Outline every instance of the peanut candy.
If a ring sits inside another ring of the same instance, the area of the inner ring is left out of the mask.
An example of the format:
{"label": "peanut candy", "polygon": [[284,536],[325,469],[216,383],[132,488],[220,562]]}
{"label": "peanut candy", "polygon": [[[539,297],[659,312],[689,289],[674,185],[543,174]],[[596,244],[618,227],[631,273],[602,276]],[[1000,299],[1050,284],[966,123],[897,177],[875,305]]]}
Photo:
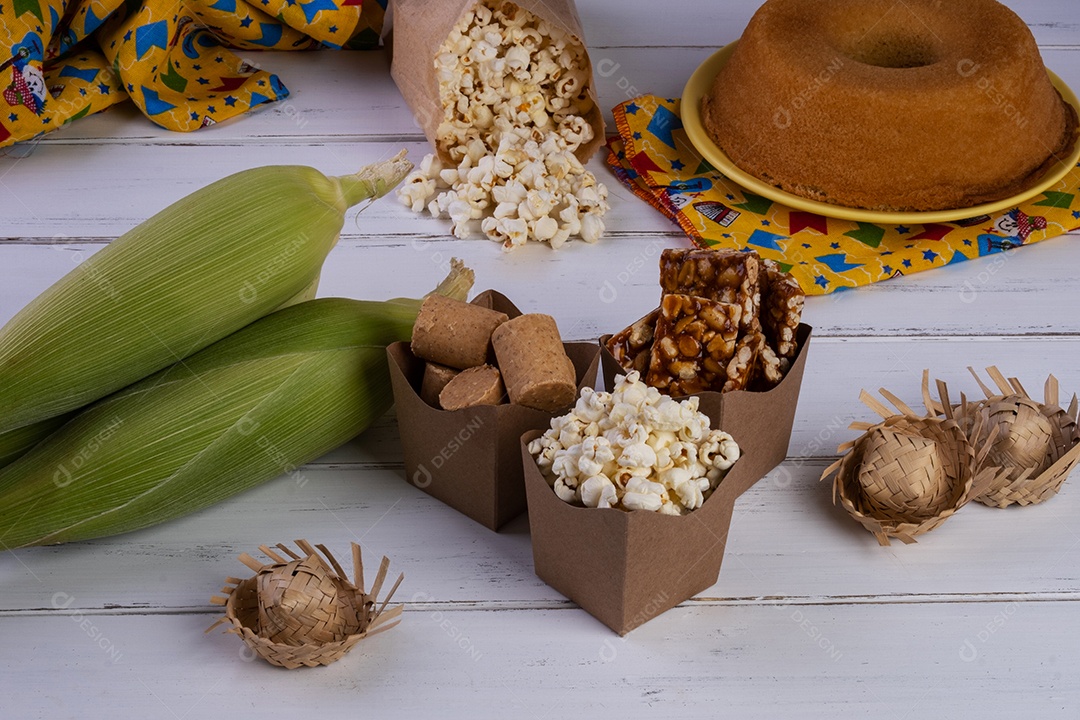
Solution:
{"label": "peanut candy", "polygon": [[739,338],[731,358],[726,368],[726,380],[723,385],[722,392],[748,389],[755,379],[759,366],[759,358],[767,344],[763,333],[752,330]]}
{"label": "peanut candy", "polygon": [[761,280],[761,323],[767,339],[779,358],[792,359],[797,353],[797,332],[805,302],[805,295],[798,283],[791,275],[783,271],[777,263],[764,259]]}
{"label": "peanut candy", "polygon": [[753,386],[751,389],[769,390],[779,385],[790,366],[790,360],[778,357],[775,350],[765,341],[761,346],[756,365],[751,382]]}
{"label": "peanut candy", "polygon": [[727,380],[729,362],[735,352],[741,311],[740,306],[682,294],[669,294],[662,298],[659,317],[657,321],[650,364],[646,383],[674,396],[718,389]]}
{"label": "peanut candy", "polygon": [[756,253],[719,250],[664,249],[660,262],[660,283],[663,293],[678,293],[701,297],[719,302],[739,305],[741,311],[740,330],[748,331],[758,315],[760,303],[760,259]]}
{"label": "peanut candy", "polygon": [[610,338],[607,343],[607,347],[617,362],[627,371],[637,371],[644,376],[648,372],[656,325],[661,312],[658,308]]}

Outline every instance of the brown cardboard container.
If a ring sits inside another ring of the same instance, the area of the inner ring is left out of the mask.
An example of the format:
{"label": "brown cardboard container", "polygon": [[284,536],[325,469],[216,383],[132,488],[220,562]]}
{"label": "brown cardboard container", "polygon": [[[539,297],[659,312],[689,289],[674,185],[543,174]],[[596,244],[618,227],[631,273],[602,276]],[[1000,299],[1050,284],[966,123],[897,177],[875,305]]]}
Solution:
{"label": "brown cardboard container", "polygon": [[[526,510],[526,501],[519,442],[523,433],[533,429],[546,430],[552,418],[566,410],[551,414],[516,405],[479,406],[450,412],[433,407],[420,398],[419,391],[425,363],[411,354],[408,343],[398,342],[387,348],[407,481],[493,531]],[[595,384],[599,362],[598,348],[594,343],[563,343],[576,369],[579,388]],[[471,302],[503,312],[512,318],[522,314],[506,297],[488,289]]]}
{"label": "brown cardboard container", "polygon": [[742,455],[702,507],[684,516],[674,517],[651,512],[588,508],[571,505],[558,498],[541,473],[526,445],[543,432],[531,431],[522,437],[520,448],[524,467],[535,571],[541,579],[621,635],[714,585],[718,579],[734,505],[739,493],[767,472],[761,457]]}
{"label": "brown cardboard container", "polygon": [[[478,0],[394,0],[394,28],[388,41],[392,54],[391,75],[430,143],[437,149],[436,134],[443,117],[435,63],[440,47],[456,24],[476,4]],[[597,100],[591,60],[588,56],[584,35],[574,0],[513,0],[518,6],[579,40],[586,51],[586,68],[589,78],[587,92],[594,105],[584,117],[594,129],[594,138],[575,153],[584,163],[606,142],[603,115]]]}
{"label": "brown cardboard container", "polygon": [[[798,354],[787,374],[777,387],[765,392],[737,391],[725,393],[713,392],[698,393],[700,411],[709,417],[714,428],[719,428],[731,434],[745,455],[752,457],[755,468],[761,471],[754,474],[740,473],[735,482],[737,497],[786,458],[812,331],[810,325],[800,324],[797,335],[799,347]],[[605,387],[612,388],[616,375],[626,373],[605,346],[611,335],[604,335],[599,341]],[[725,483],[732,482],[730,473]]]}

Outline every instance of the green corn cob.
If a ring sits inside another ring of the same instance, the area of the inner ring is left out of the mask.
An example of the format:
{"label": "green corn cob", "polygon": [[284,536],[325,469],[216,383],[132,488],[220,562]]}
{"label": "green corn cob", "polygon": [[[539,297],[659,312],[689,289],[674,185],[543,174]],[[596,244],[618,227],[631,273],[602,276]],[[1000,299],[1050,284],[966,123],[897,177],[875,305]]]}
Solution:
{"label": "green corn cob", "polygon": [[[0,549],[91,539],[141,528],[206,507],[312,460],[355,436],[388,409],[393,399],[384,346],[410,338],[420,300],[372,302],[327,298],[294,305],[273,313],[188,358],[89,407],[13,464],[0,470]],[[457,264],[437,291],[463,300],[472,280],[472,272]]]}

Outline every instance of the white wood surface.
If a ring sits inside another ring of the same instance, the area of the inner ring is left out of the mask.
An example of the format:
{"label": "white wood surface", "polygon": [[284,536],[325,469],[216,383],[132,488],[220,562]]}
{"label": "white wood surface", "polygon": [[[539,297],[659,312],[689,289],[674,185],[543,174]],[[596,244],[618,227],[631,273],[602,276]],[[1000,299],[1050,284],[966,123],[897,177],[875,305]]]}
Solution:
{"label": "white wood surface", "polygon": [[[816,328],[787,462],[743,495],[736,508],[720,580],[714,587],[620,639],[534,576],[525,517],[495,535],[405,483],[393,412],[361,437],[301,470],[306,483],[283,477],[204,512],[158,527],[101,541],[0,553],[0,718],[295,717],[304,712],[321,717],[882,717],[1080,718],[1080,491],[1072,478],[1059,496],[1039,507],[999,511],[973,504],[917,545],[883,548],[830,502],[829,484],[816,481],[853,419],[868,419],[858,389],[886,387],[915,402],[923,366],[960,387],[968,383],[965,366],[999,365],[1034,390],[1053,371],[1068,391],[1080,388],[1079,234],[1010,253],[808,302],[806,320]],[[291,87],[290,100],[188,136],[164,132],[124,105],[0,156],[0,322],[105,243],[181,196],[237,169],[271,163],[309,163],[329,173],[344,173],[404,146],[419,160],[426,148],[379,54],[275,53],[259,58]],[[371,206],[348,224],[324,271],[321,294],[377,299],[422,294],[433,286],[450,256],[461,257],[477,271],[478,286],[503,290],[523,309],[552,313],[568,338],[586,340],[622,326],[656,303],[656,258],[661,248],[686,243],[674,226],[619,186],[596,159],[591,165],[612,191],[611,234],[596,246],[532,247],[508,255],[487,241],[454,241],[442,222],[412,216],[392,199]],[[341,550],[358,538],[371,558],[384,553],[404,572],[405,621],[329,668],[288,673],[246,658],[236,637],[201,632],[217,615],[207,603],[227,575],[245,574],[235,555],[301,536]],[[686,77],[714,48],[736,38],[758,1],[656,3],[579,1],[593,59],[617,69],[598,80],[605,108],[638,91],[677,96]],[[1080,29],[1074,0],[1043,0],[1013,5],[1033,29],[1049,67],[1080,89]]]}

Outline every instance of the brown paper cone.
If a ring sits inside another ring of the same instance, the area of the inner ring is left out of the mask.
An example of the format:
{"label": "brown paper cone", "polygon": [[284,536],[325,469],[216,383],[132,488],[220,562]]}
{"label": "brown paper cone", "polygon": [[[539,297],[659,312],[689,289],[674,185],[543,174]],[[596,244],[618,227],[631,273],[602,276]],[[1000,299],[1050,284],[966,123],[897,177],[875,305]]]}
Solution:
{"label": "brown paper cone", "polygon": [[[441,46],[460,19],[477,4],[477,0],[394,0],[394,27],[391,40],[392,54],[391,74],[416,120],[431,144],[438,152],[437,131],[443,119],[435,61]],[[573,0],[516,0],[518,6],[574,37],[586,48],[583,30]],[[586,51],[586,68],[589,79],[586,91],[593,105],[584,116],[594,131],[593,139],[579,147],[575,154],[583,162],[587,161],[605,141],[603,115],[597,101],[591,61]],[[445,154],[439,151],[443,161],[449,161]]]}

